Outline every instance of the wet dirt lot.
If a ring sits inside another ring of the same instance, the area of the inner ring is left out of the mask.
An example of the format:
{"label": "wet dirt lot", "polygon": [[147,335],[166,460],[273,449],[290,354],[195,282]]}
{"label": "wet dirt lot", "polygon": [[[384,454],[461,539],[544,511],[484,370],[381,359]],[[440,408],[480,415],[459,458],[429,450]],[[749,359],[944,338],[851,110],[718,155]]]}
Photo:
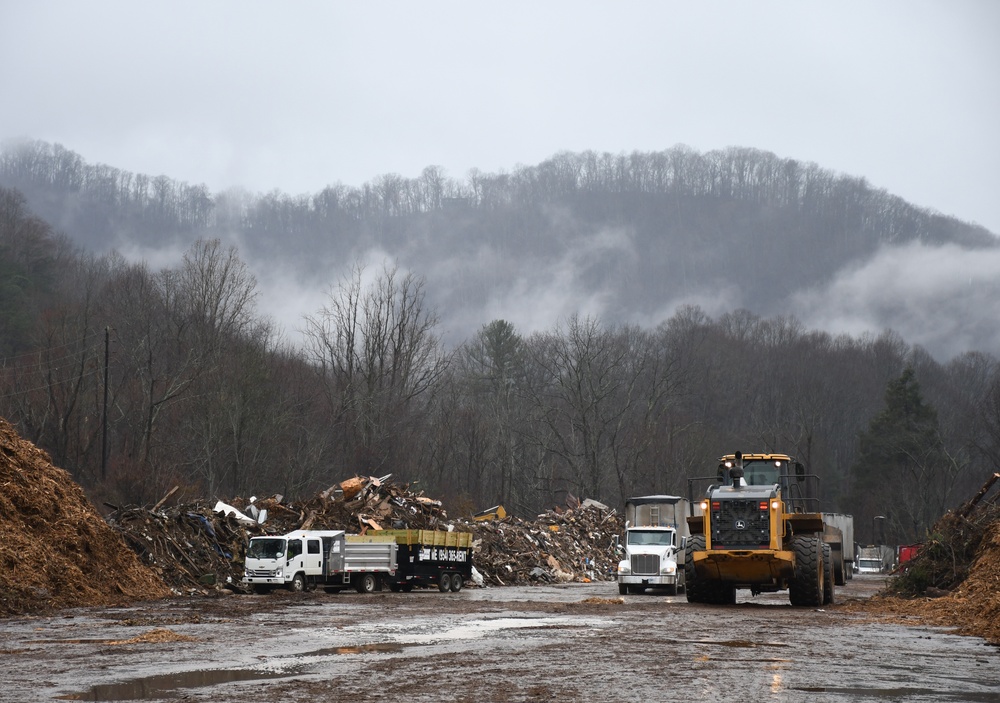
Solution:
{"label": "wet dirt lot", "polygon": [[689,605],[684,598],[656,594],[619,596],[615,583],[500,588],[467,588],[459,593],[316,593],[176,599],[128,608],[71,610],[54,616],[0,619],[0,649],[4,670],[0,701],[277,701],[347,700],[485,702],[570,700],[593,701],[739,700],[744,701],[1000,701],[1000,651],[977,638],[956,636],[941,629],[881,622],[849,605],[870,595],[882,584],[878,577],[859,577],[838,590],[838,605],[817,609],[790,607],[785,593],[754,596],[742,591],[736,606]]}

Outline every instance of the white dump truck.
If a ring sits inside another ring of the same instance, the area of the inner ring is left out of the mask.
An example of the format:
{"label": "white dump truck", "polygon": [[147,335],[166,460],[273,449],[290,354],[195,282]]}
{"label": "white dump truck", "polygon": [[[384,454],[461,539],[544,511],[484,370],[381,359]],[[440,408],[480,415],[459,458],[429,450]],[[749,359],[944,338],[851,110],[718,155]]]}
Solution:
{"label": "white dump truck", "polygon": [[417,586],[436,586],[443,592],[458,592],[472,576],[472,533],[425,530],[403,530],[377,531],[364,535],[351,535],[339,530],[300,530],[281,536],[252,537],[246,551],[244,580],[254,592],[266,592],[278,586],[297,592],[321,587],[329,593],[351,588],[363,593],[378,591],[386,584],[392,591],[408,591]]}
{"label": "white dump truck", "polygon": [[629,498],[626,502],[626,517],[624,541],[622,545],[624,553],[617,570],[617,578],[620,595],[642,593],[649,588],[663,588],[669,594],[675,595],[685,588],[684,557],[689,531],[687,520],[690,510],[690,501],[678,496],[666,495],[651,495]]}

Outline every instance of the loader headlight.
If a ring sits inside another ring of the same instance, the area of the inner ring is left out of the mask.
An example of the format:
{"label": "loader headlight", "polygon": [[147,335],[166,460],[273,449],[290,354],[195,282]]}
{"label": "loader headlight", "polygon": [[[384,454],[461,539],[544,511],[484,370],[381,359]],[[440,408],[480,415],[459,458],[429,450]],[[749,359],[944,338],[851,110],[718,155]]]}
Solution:
{"label": "loader headlight", "polygon": [[624,560],[619,562],[618,567],[618,573],[623,574],[631,574],[630,564],[628,560]]}

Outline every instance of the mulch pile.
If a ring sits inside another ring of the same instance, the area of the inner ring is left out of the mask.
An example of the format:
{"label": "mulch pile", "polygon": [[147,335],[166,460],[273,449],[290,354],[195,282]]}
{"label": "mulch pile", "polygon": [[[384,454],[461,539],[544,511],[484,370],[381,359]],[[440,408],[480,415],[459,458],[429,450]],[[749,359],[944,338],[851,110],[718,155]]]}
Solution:
{"label": "mulch pile", "polygon": [[865,611],[896,617],[917,617],[932,624],[957,628],[960,633],[981,637],[994,644],[1000,644],[1000,504],[1000,491],[991,491],[995,485],[1000,486],[1000,474],[994,474],[973,498],[956,510],[948,513],[937,521],[914,559],[902,565],[898,573],[890,579],[885,590],[865,604]]}
{"label": "mulch pile", "polygon": [[120,537],[105,521],[66,471],[52,466],[48,454],[18,436],[9,423],[0,418],[0,616],[37,612],[81,605],[109,606],[165,597],[171,593],[156,573],[142,563],[135,552],[126,548]]}

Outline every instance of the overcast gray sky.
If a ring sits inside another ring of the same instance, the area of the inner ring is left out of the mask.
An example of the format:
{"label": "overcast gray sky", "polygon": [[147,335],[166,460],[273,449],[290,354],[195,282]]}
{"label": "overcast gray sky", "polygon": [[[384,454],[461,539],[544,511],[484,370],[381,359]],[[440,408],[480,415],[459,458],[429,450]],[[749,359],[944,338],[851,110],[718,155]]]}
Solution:
{"label": "overcast gray sky", "polygon": [[452,2],[180,2],[0,0],[0,139],[27,137],[61,144],[91,162],[206,185],[215,192],[236,185],[258,192],[313,193],[334,182],[357,186],[387,172],[415,178],[428,165],[442,166],[448,176],[462,179],[472,167],[489,172],[536,164],[560,151],[659,151],[681,143],[703,152],[734,145],[758,148],[858,177],[914,203],[1000,232],[1000,3],[993,0],[880,0],[713,2],[595,2],[588,0],[486,3]]}

